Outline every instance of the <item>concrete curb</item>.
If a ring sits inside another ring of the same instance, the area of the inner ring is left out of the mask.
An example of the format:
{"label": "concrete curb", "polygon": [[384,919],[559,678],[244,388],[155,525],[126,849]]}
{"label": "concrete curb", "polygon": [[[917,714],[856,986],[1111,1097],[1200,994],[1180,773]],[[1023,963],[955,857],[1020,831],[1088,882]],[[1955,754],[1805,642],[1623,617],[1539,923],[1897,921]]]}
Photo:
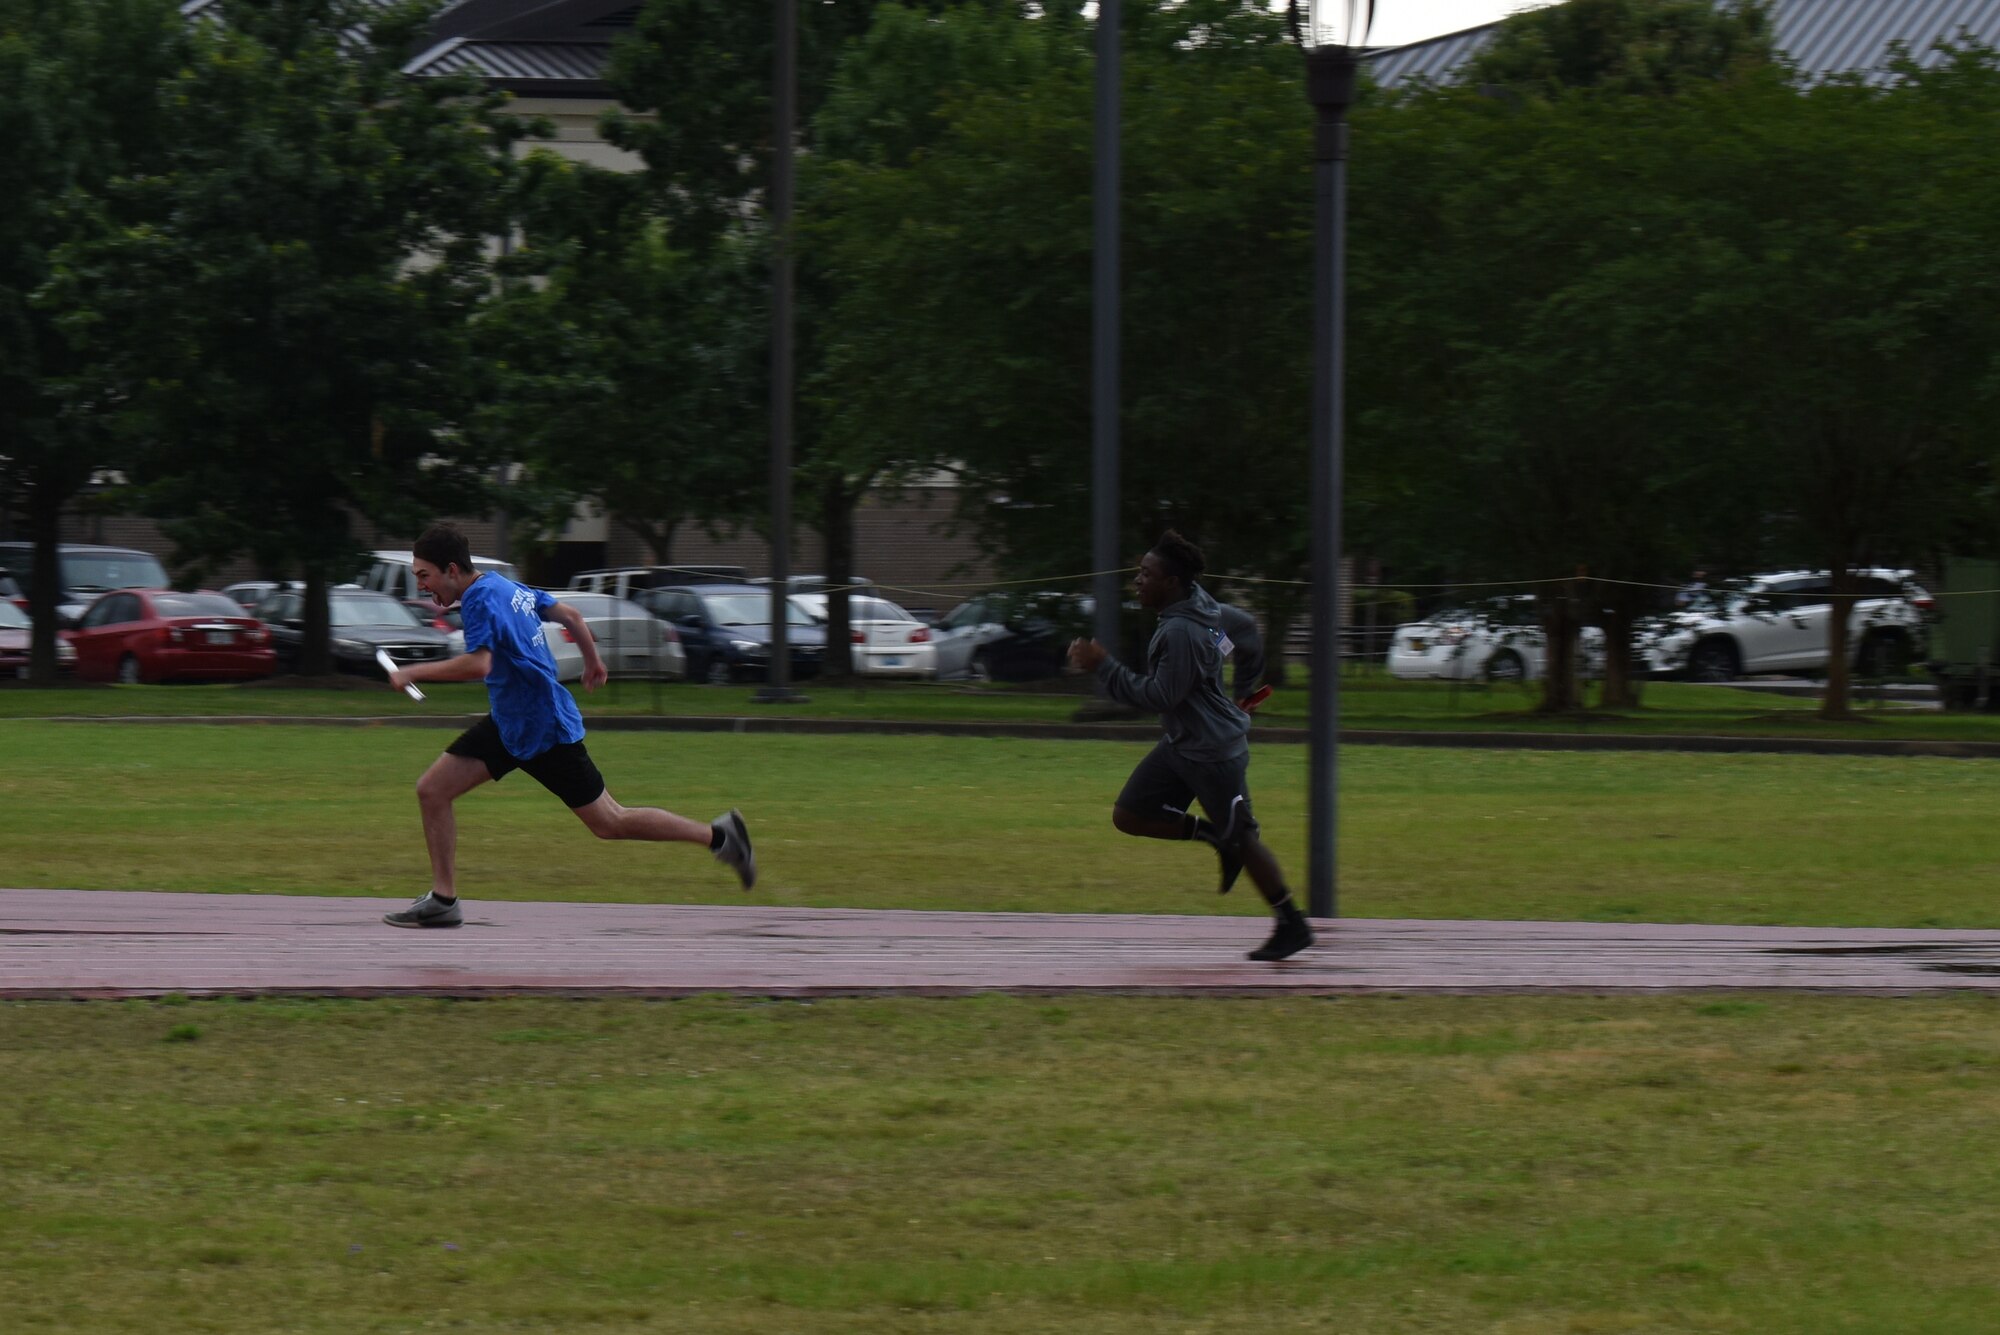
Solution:
{"label": "concrete curb", "polygon": [[[2000,759],[2000,742],[1897,739],[1846,739],[1590,733],[1457,732],[1416,730],[1347,729],[1339,735],[1345,745],[1548,751],[1620,751],[1725,754],[1783,754],[1974,759]],[[591,731],[825,735],[917,735],[1058,740],[1150,741],[1160,736],[1157,725],[974,721],[906,721],[792,718],[761,716],[611,716],[585,719]],[[0,720],[30,722],[365,727],[464,729],[480,715],[328,716],[70,716]],[[1254,728],[1250,740],[1261,744],[1302,745],[1309,739],[1305,728]]]}

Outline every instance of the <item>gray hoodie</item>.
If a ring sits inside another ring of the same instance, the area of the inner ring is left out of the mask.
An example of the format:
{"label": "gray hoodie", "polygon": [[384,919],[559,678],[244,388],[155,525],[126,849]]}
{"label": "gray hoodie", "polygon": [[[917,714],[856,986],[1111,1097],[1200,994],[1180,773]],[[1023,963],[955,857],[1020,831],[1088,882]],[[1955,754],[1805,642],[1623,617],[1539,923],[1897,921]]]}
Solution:
{"label": "gray hoodie", "polygon": [[1097,676],[1111,700],[1161,713],[1166,743],[1187,760],[1202,762],[1233,761],[1246,754],[1250,720],[1222,687],[1222,665],[1232,643],[1223,627],[1223,608],[1197,583],[1186,598],[1164,608],[1147,652],[1148,675],[1141,675],[1108,656],[1097,668]]}

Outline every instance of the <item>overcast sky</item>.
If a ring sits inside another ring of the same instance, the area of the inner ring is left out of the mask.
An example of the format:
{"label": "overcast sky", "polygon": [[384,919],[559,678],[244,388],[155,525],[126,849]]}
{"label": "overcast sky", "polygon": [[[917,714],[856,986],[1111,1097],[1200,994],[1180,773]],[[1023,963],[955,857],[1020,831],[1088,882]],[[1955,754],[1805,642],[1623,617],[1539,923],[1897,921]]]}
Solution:
{"label": "overcast sky", "polygon": [[1370,46],[1400,45],[1494,21],[1519,10],[1538,7],[1551,0],[1376,0],[1374,22],[1367,39]]}

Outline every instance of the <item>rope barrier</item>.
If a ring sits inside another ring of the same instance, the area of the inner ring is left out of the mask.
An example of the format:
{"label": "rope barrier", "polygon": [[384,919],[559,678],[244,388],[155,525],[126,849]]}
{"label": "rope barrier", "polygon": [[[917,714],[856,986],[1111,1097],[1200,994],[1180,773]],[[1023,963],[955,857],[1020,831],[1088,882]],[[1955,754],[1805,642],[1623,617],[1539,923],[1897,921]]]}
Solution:
{"label": "rope barrier", "polygon": [[[1431,582],[1353,581],[1343,586],[1350,590],[1422,591],[1427,590],[1465,591],[1481,589],[1536,588],[1554,585],[1593,584],[1671,592],[1686,588],[1686,584],[1662,583],[1586,575],[1531,579]],[[1130,575],[1130,566],[1113,570],[1000,581],[945,582],[927,588],[875,582],[800,590],[807,593],[887,591],[936,598],[959,597],[961,591],[980,592],[1031,585],[1043,588],[1092,580],[1103,574]],[[1205,571],[1200,583],[1241,583],[1310,588],[1312,582]],[[1927,597],[1939,598],[2000,595],[2000,588],[1971,590],[1928,591]],[[1849,596],[1859,600],[1889,595],[1857,593]]]}

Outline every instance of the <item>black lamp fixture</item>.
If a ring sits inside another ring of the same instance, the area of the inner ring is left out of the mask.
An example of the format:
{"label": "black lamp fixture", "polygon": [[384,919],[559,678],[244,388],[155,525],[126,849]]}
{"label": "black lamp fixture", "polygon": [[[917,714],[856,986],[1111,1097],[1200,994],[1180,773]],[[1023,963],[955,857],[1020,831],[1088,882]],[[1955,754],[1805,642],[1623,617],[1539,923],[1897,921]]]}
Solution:
{"label": "black lamp fixture", "polygon": [[1339,582],[1341,553],[1342,457],[1347,113],[1357,91],[1359,62],[1373,17],[1373,0],[1308,0],[1302,17],[1300,0],[1289,0],[1287,18],[1292,34],[1305,51],[1308,98],[1317,110],[1313,153],[1316,204],[1314,286],[1314,348],[1311,426],[1310,527],[1309,843],[1307,876],[1308,910],[1313,917],[1330,918],[1337,913],[1338,743],[1341,651]]}

